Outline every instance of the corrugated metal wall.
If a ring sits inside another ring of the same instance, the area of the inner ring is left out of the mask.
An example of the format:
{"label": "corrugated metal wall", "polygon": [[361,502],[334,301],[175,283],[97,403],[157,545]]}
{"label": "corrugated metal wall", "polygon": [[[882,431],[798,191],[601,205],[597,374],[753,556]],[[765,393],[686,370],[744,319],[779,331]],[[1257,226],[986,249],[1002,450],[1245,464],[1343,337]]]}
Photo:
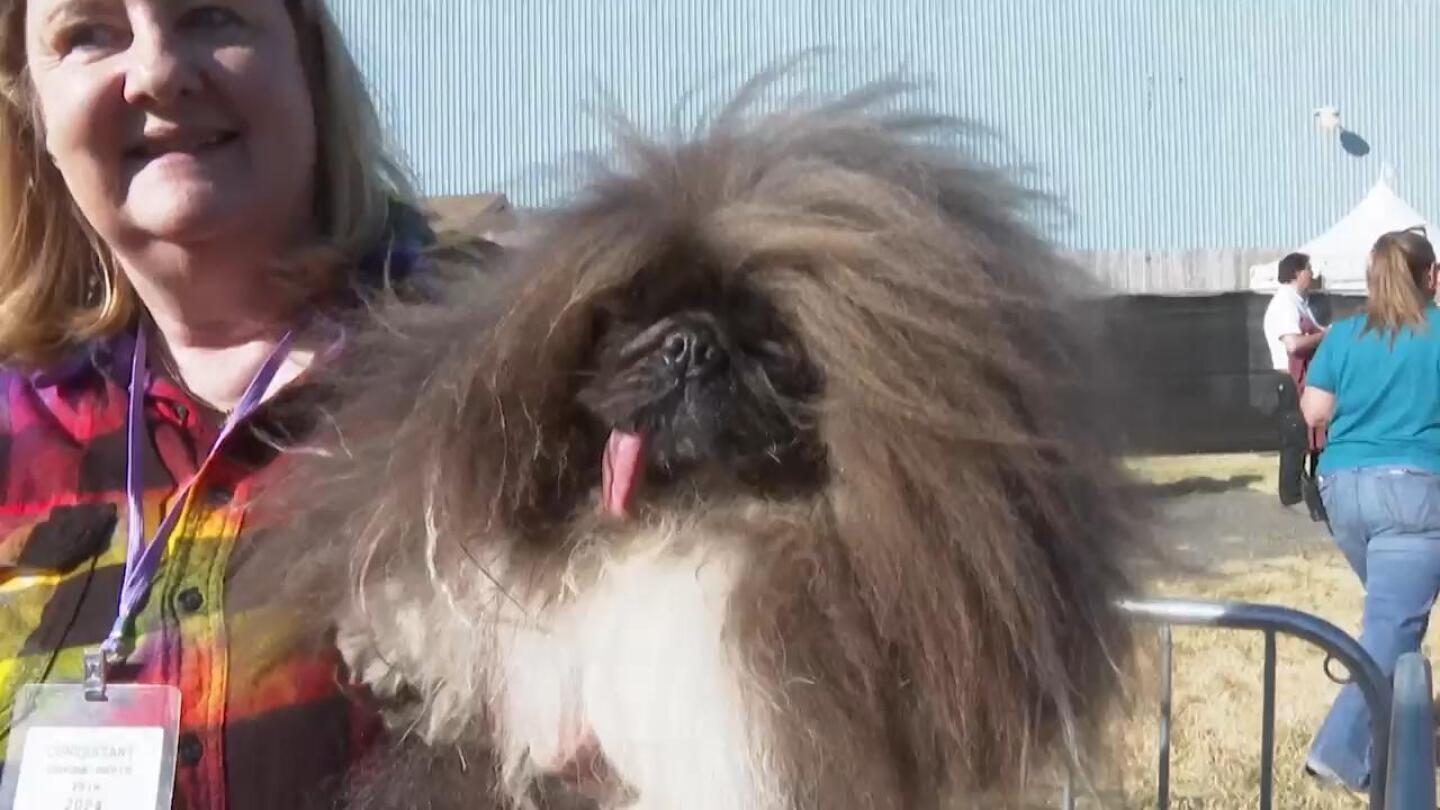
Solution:
{"label": "corrugated metal wall", "polygon": [[[1440,3],[1422,0],[706,0],[330,0],[383,106],[388,124],[429,194],[503,192],[519,205],[541,203],[558,188],[547,180],[546,166],[563,165],[566,155],[604,145],[603,134],[581,107],[606,92],[647,128],[662,127],[688,90],[712,101],[750,71],[807,47],[830,46],[838,53],[814,79],[838,90],[902,66],[933,78],[939,107],[989,123],[1006,139],[989,157],[1032,165],[1031,184],[1064,197],[1072,216],[1046,225],[1068,249],[1106,254],[1144,270],[1152,253],[1220,256],[1221,273],[1261,251],[1294,245],[1320,232],[1360,199],[1388,162],[1399,193],[1430,218],[1440,218]],[[1311,109],[1333,103],[1370,152],[1356,157],[1313,127]]]}

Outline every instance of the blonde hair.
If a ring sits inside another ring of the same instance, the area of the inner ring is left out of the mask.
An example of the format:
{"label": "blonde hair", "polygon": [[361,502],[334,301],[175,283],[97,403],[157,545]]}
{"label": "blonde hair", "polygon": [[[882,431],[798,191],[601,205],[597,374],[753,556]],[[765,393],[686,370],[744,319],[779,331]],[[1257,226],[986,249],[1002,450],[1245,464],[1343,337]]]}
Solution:
{"label": "blonde hair", "polygon": [[[46,156],[36,103],[27,70],[24,37],[25,0],[0,0],[0,220],[12,230],[9,239],[0,239],[0,362],[36,366],[51,362],[75,345],[129,327],[138,310],[138,301],[111,254],[77,209],[58,170]],[[363,255],[386,240],[392,204],[414,205],[415,197],[409,176],[388,154],[375,108],[338,27],[323,0],[284,0],[294,25],[316,122],[315,238],[279,263],[285,287],[300,300],[342,284]]]}
{"label": "blonde hair", "polygon": [[1393,340],[1402,328],[1408,325],[1420,330],[1426,328],[1425,310],[1429,304],[1432,293],[1426,289],[1426,279],[1436,260],[1434,248],[1424,235],[1413,229],[1386,233],[1378,239],[1372,249],[1367,274],[1367,302],[1365,308],[1365,324],[1360,334],[1375,330]]}

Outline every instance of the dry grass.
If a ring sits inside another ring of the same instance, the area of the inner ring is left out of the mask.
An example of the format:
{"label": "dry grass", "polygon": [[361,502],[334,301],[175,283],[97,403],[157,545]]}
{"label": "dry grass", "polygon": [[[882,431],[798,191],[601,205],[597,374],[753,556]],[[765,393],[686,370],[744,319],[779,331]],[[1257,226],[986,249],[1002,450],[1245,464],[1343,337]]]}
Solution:
{"label": "dry grass", "polygon": [[[1171,792],[1173,808],[1245,808],[1257,806],[1261,732],[1260,721],[1263,636],[1252,632],[1177,627],[1174,632],[1173,718],[1171,752]],[[1222,567],[1214,577],[1156,583],[1154,594],[1269,603],[1292,607],[1324,617],[1348,632],[1357,633],[1362,594],[1357,580],[1338,553],[1329,550]],[[1361,807],[1365,803],[1340,791],[1322,788],[1302,774],[1303,760],[1311,738],[1339,687],[1329,680],[1322,667],[1323,654],[1305,642],[1283,637],[1278,640],[1275,777],[1275,807],[1318,809]],[[1157,757],[1156,736],[1157,702],[1149,691],[1139,693],[1121,745],[1126,778],[1121,789],[1126,807],[1153,806]],[[1146,691],[1154,682],[1148,660],[1137,667],[1137,679]]]}
{"label": "dry grass", "polygon": [[[1261,724],[1260,720],[1263,637],[1254,632],[1177,627],[1174,632],[1173,719],[1171,743],[1171,806],[1177,808],[1249,808],[1258,806]],[[1334,547],[1307,550],[1298,545],[1294,554],[1257,561],[1219,565],[1211,575],[1150,583],[1152,595],[1267,603],[1292,607],[1326,618],[1348,633],[1358,634],[1363,595],[1357,579]],[[1323,673],[1323,654],[1303,641],[1281,637],[1278,644],[1274,807],[1314,810],[1365,807],[1362,798],[1320,786],[1302,774],[1302,766],[1312,735],[1339,688]],[[1158,703],[1153,690],[1157,683],[1152,658],[1136,663],[1134,708],[1116,736],[1114,776],[1097,778],[1098,794],[1078,803],[1082,807],[1154,807],[1157,746]],[[1131,467],[1158,484],[1193,476],[1225,478],[1237,474],[1261,473],[1269,479],[1256,486],[1273,492],[1274,455],[1257,454],[1253,456],[1134,460]],[[1433,625],[1424,645],[1427,652],[1435,648],[1436,631]],[[1149,652],[1158,652],[1158,632]]]}

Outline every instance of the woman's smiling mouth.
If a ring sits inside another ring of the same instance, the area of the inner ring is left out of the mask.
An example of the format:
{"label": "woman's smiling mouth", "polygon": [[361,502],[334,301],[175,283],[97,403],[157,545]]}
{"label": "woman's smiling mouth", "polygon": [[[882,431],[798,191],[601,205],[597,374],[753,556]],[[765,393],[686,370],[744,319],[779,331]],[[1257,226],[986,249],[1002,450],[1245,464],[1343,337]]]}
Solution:
{"label": "woman's smiling mouth", "polygon": [[232,130],[210,130],[189,133],[177,132],[148,136],[139,143],[127,149],[124,154],[126,159],[132,161],[149,161],[173,154],[196,155],[224,147],[238,140],[239,132]]}

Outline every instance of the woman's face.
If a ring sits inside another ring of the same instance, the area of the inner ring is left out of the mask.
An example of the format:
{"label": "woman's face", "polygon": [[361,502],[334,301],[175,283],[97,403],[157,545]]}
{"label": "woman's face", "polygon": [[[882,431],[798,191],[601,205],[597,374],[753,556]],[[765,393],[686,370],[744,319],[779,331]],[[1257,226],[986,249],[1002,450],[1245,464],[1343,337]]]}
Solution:
{"label": "woman's face", "polygon": [[45,146],[83,214],[102,237],[113,244],[233,242],[236,246],[283,242],[310,223],[316,155],[315,120],[292,21],[283,0],[28,0],[25,19],[27,60],[37,97]]}

